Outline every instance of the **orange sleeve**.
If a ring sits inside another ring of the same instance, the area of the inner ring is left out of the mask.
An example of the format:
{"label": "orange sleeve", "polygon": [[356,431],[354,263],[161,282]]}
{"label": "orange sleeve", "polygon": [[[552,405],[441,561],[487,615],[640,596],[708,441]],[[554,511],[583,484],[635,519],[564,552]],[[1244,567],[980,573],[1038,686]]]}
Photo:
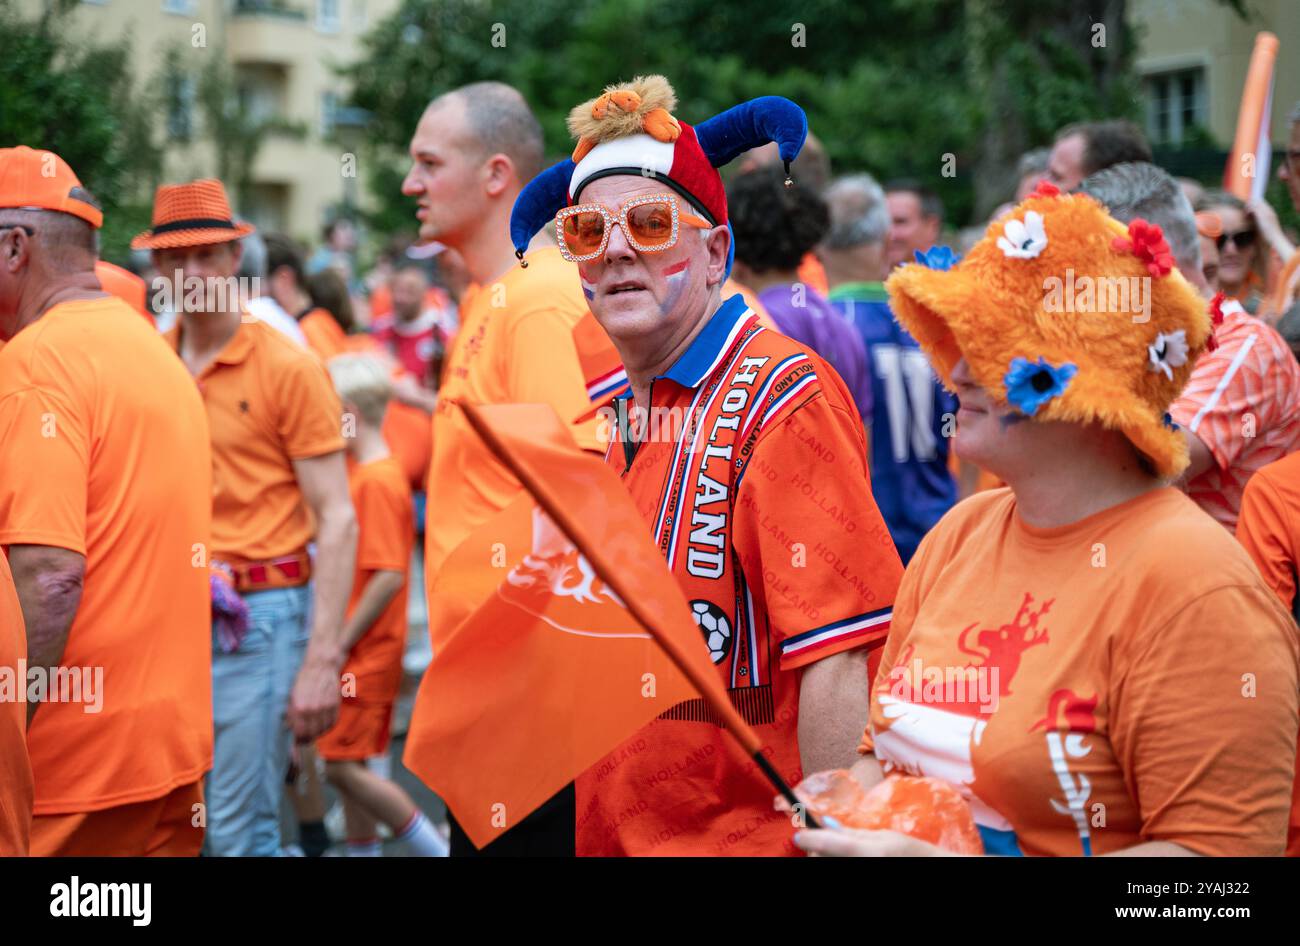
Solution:
{"label": "orange sleeve", "polygon": [[357,570],[372,571],[387,570],[404,572],[408,566],[408,553],[404,536],[413,515],[410,498],[381,480],[368,478],[361,482],[354,500],[359,529],[356,557]]}
{"label": "orange sleeve", "polygon": [[508,342],[503,352],[511,371],[506,379],[514,403],[550,403],[582,449],[603,453],[605,445],[598,435],[598,418],[593,417],[579,424],[570,423],[570,419],[589,413],[591,405],[573,337],[573,329],[577,320],[554,308],[535,307],[514,315]]}
{"label": "orange sleeve", "polygon": [[290,458],[295,460],[315,457],[341,450],[345,447],[342,435],[342,406],[323,364],[313,355],[305,352],[303,357],[288,358],[276,368],[279,382],[278,402],[281,407],[278,425],[278,432]]}
{"label": "orange sleeve", "polygon": [[762,598],[770,622],[773,641],[779,645],[781,670],[797,669],[842,651],[881,644],[888,632],[891,612],[903,567],[873,499],[866,473],[861,422],[856,413],[831,404],[823,391],[786,416],[774,419],[775,429],[762,433],[741,479],[735,509],[734,542],[754,594]]}
{"label": "orange sleeve", "polygon": [[90,442],[81,418],[64,399],[45,387],[33,385],[0,400],[0,545],[32,544],[63,548],[86,555],[86,516],[89,474]]}
{"label": "orange sleeve", "polygon": [[1159,629],[1143,628],[1114,648],[1111,694],[1110,737],[1126,779],[1129,795],[1140,803],[1141,839],[1172,841],[1203,855],[1276,856],[1283,853],[1291,802],[1298,724],[1297,685],[1300,644],[1293,623],[1274,597],[1261,585],[1239,585],[1217,588],[1188,603]]}
{"label": "orange sleeve", "polygon": [[1285,527],[1291,517],[1285,502],[1263,470],[1248,480],[1244,491],[1236,533],[1237,538],[1255,563],[1268,586],[1277,594],[1289,612],[1293,607],[1296,590],[1296,550],[1292,532]]}

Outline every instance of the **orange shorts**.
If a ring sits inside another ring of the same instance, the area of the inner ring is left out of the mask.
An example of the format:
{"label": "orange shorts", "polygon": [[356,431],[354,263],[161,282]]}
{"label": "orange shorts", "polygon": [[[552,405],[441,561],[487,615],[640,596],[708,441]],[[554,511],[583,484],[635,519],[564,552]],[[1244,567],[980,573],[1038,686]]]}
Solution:
{"label": "orange shorts", "polygon": [[196,857],[202,845],[204,830],[202,779],[155,799],[89,812],[33,816],[30,853],[34,856],[157,856]]}
{"label": "orange shorts", "polygon": [[364,701],[353,698],[343,698],[337,722],[330,730],[317,740],[316,749],[319,756],[327,761],[361,761],[386,753],[389,748],[393,703]]}

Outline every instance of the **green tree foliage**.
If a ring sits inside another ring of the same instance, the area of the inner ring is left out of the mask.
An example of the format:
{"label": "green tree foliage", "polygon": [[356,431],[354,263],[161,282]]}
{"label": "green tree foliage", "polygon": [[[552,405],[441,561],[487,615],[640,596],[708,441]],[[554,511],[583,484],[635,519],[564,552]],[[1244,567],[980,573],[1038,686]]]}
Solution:
{"label": "green tree foliage", "polygon": [[[410,218],[392,184],[399,162],[393,155],[405,146],[423,108],[432,96],[472,80],[499,79],[518,86],[535,109],[556,158],[572,145],[563,121],[568,109],[610,83],[641,72],[662,71],[679,91],[679,116],[694,123],[748,97],[777,93],[803,105],[837,172],[866,169],[881,177],[914,176],[929,181],[943,194],[957,222],[1006,198],[1015,160],[1023,150],[1050,142],[1053,131],[1070,121],[1101,115],[1135,115],[1137,105],[1129,63],[1132,41],[1124,21],[1125,0],[801,0],[796,4],[757,4],[695,0],[506,0],[490,3],[473,0],[407,0],[398,12],[371,31],[363,60],[350,70],[355,103],[374,114],[370,183],[390,220]],[[1105,45],[1095,46],[1091,23],[1106,22]]]}
{"label": "green tree foliage", "polygon": [[70,13],[77,0],[52,0],[39,18],[21,16],[13,0],[0,0],[0,141],[6,145],[20,144],[57,151],[105,208],[105,225],[101,236],[102,256],[119,261],[125,256],[130,237],[149,224],[149,193],[139,183],[156,181],[161,169],[161,155],[154,138],[159,102],[132,84],[129,63],[132,49],[126,41],[97,44],[69,28]]}

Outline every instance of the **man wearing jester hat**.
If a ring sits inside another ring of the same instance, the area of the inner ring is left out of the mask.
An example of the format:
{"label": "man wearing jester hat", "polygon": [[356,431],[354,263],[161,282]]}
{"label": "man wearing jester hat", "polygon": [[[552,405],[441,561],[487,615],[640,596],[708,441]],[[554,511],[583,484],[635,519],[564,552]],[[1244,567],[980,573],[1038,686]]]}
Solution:
{"label": "man wearing jester hat", "polygon": [[[784,98],[757,98],[693,127],[675,117],[676,97],[664,77],[649,75],[615,87],[572,110],[568,124],[579,141],[573,155],[540,175],[518,196],[511,220],[511,238],[520,255],[540,228],[554,225],[562,256],[575,265],[590,307],[623,358],[631,390],[613,401],[607,462],[620,472],[689,601],[705,646],[739,711],[764,739],[768,759],[792,785],[806,773],[850,764],[868,707],[868,658],[885,639],[902,565],[871,495],[861,423],[843,382],[815,352],[761,325],[741,297],[721,295],[733,256],[725,193],[717,168],[749,149],[774,141],[788,170],[808,131],[803,110]],[[577,779],[576,849],[579,854],[794,854],[788,815],[774,810],[771,788],[738,744],[724,733],[701,699],[674,706]]]}

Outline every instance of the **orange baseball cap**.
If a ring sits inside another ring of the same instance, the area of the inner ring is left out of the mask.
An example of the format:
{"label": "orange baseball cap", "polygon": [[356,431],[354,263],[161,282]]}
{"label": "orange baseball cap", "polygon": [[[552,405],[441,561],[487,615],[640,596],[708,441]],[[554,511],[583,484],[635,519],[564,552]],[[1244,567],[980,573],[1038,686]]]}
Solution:
{"label": "orange baseball cap", "polygon": [[104,215],[92,195],[84,189],[76,175],[63,159],[52,152],[33,149],[25,146],[0,149],[0,208],[35,209],[67,213],[84,220],[96,228],[101,228]]}

